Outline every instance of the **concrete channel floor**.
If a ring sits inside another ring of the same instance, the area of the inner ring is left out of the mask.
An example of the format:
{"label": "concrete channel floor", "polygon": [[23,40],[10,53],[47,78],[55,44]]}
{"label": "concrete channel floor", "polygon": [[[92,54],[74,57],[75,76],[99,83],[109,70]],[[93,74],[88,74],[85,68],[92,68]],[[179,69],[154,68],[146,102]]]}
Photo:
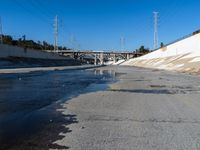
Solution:
{"label": "concrete channel floor", "polygon": [[102,71],[112,70],[113,74],[117,80],[117,82],[109,84],[108,90],[84,94],[70,100],[63,104],[63,109],[58,110],[67,115],[67,114],[76,115],[77,123],[65,127],[71,129],[71,133],[60,133],[63,137],[61,140],[53,142],[59,145],[68,147],[72,150],[200,150],[200,76],[157,70],[132,67],[115,67],[110,66],[99,68]]}

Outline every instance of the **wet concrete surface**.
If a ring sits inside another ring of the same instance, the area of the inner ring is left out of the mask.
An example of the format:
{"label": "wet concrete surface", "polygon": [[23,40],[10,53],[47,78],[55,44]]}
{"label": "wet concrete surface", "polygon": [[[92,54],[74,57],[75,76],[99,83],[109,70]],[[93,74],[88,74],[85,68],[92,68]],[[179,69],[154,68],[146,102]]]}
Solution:
{"label": "wet concrete surface", "polygon": [[200,150],[200,144],[200,76],[173,72],[132,67],[120,67],[108,66],[92,70],[41,72],[22,74],[0,75],[0,149],[13,150],[45,150],[49,149],[96,150],[133,150],[147,150],[164,149],[177,150],[184,149]]}
{"label": "wet concrete surface", "polygon": [[59,134],[60,132],[64,133],[71,132],[69,128],[64,127],[63,124],[66,125],[77,123],[76,115],[72,114],[63,115],[62,113],[58,111],[62,104],[68,100],[81,94],[105,90],[108,86],[107,83],[114,82],[113,74],[116,74],[112,71],[84,70],[71,70],[67,71],[58,71],[40,72],[36,72],[21,74],[6,74],[0,75],[0,149],[5,150],[12,150],[47,149],[51,148],[60,149],[67,149],[67,146],[60,146],[52,142],[63,138]]}
{"label": "wet concrete surface", "polygon": [[62,60],[46,59],[37,59],[33,58],[17,57],[8,57],[6,58],[0,58],[0,69],[4,69],[19,68],[37,67],[47,67],[64,66],[74,66],[81,65],[81,62],[77,61],[79,60],[69,59]]}

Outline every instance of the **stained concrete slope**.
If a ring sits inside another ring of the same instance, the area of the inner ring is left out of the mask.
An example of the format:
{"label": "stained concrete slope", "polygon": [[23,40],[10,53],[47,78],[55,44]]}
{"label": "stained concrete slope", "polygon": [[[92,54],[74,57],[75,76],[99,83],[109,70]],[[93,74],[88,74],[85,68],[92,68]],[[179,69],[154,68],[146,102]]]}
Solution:
{"label": "stained concrete slope", "polygon": [[123,59],[121,60],[116,61],[118,62],[110,61],[106,62],[105,65],[119,65],[125,62],[125,60]]}
{"label": "stained concrete slope", "polygon": [[188,36],[188,37],[168,45],[153,52],[141,57],[134,59],[130,59],[130,60],[123,63],[120,65],[136,66],[149,68],[153,68],[169,70],[181,71],[182,72],[200,73],[200,33],[199,33]]}

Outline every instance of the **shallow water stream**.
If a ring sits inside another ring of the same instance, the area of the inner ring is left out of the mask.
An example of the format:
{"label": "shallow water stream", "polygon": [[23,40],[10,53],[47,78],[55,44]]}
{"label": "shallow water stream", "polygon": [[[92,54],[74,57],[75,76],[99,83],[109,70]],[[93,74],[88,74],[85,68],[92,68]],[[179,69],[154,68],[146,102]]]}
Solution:
{"label": "shallow water stream", "polygon": [[60,112],[55,110],[60,108],[62,103],[66,101],[83,93],[94,92],[94,91],[105,90],[107,87],[107,83],[113,81],[113,71],[85,70],[79,70],[75,71],[65,71],[43,72],[38,72],[22,74],[0,75],[0,149],[30,149],[32,147],[40,149],[57,148],[52,142],[59,139],[59,132],[69,132],[67,128],[62,127],[63,124],[69,124],[77,122],[74,115],[70,114],[67,116],[63,116]]}

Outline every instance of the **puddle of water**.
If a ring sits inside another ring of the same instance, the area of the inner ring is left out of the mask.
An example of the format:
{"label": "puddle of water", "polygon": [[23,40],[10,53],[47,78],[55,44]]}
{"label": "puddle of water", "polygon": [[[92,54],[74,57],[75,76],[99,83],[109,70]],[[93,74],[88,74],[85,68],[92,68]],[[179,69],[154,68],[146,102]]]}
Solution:
{"label": "puddle of water", "polygon": [[165,85],[150,85],[150,87],[155,88],[165,88],[167,86]]}
{"label": "puddle of water", "polygon": [[135,93],[150,94],[174,94],[174,93],[168,90],[158,90],[144,89],[132,89],[134,90],[126,89],[120,89],[118,90],[112,89],[109,91],[118,92],[128,92]]}
{"label": "puddle of water", "polygon": [[200,90],[199,88],[190,86],[185,86],[171,85],[173,86],[169,85],[168,86],[166,85],[150,85],[151,88],[159,88],[164,89],[162,88],[167,89],[169,89],[169,91],[175,94],[184,94],[188,93],[186,94],[191,93],[196,93],[194,92],[198,93]]}
{"label": "puddle of water", "polygon": [[165,89],[118,89],[120,90],[116,89],[112,89],[109,91],[118,92],[128,92],[132,93],[147,94],[175,94],[179,92],[177,91],[173,91]]}
{"label": "puddle of water", "polygon": [[108,84],[92,84],[88,86],[85,90],[85,91],[92,92],[99,91],[103,91],[109,88]]}
{"label": "puddle of water", "polygon": [[177,94],[187,94],[194,93],[192,94],[197,93],[200,91],[200,88],[194,86],[190,86],[186,85],[187,86],[182,85],[178,86],[180,85],[174,85],[172,86],[166,86],[167,88],[173,90],[171,91],[176,91]]}
{"label": "puddle of water", "polygon": [[[70,132],[61,125],[66,124],[76,123],[76,116],[72,117],[62,115],[61,112],[55,111],[60,108],[62,103],[71,98],[79,95],[79,94],[104,90],[107,88],[107,84],[115,81],[115,76],[113,76],[114,72],[104,71],[101,73],[95,73],[95,71],[83,70],[64,71],[42,72],[22,74],[4,75],[0,76],[0,142],[1,148],[8,150],[9,149],[31,149],[32,147],[36,147],[46,149],[50,148],[55,148],[52,144],[52,142],[58,140],[60,137],[59,132]],[[57,147],[58,149],[62,149],[62,147]]]}
{"label": "puddle of water", "polygon": [[185,88],[185,90],[194,88],[190,86],[181,86],[173,85],[172,88],[179,89],[180,89],[184,90]]}

